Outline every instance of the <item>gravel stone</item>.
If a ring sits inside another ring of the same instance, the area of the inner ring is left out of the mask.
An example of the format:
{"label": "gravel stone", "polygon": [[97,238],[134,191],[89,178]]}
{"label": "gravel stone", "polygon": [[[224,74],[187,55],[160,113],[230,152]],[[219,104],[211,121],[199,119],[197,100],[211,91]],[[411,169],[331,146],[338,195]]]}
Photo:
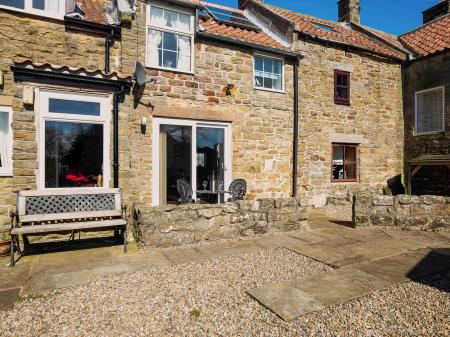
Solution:
{"label": "gravel stone", "polygon": [[380,291],[338,306],[329,307],[320,312],[305,315],[290,323],[283,321],[248,295],[246,290],[269,283],[286,281],[327,271],[333,271],[330,267],[282,248],[278,248],[202,262],[176,266],[164,266],[145,271],[105,277],[86,285],[46,293],[44,297],[17,303],[12,311],[0,312],[0,329],[2,336],[219,336],[416,336],[447,336],[449,325],[450,301],[450,274],[429,277],[421,283],[411,282]]}

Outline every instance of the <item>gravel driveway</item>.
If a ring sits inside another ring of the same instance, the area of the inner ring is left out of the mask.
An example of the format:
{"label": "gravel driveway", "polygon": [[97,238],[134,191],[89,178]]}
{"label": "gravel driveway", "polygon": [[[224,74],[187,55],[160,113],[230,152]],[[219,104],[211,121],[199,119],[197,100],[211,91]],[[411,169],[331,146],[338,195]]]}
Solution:
{"label": "gravel driveway", "polygon": [[439,336],[447,336],[450,328],[450,274],[431,277],[420,283],[409,282],[342,305],[304,316],[290,323],[285,322],[244,293],[248,289],[272,282],[292,279],[330,270],[330,267],[284,249],[271,249],[238,256],[185,265],[160,267],[146,271],[106,277],[85,286],[50,292],[40,298],[16,304],[14,310],[0,313],[0,336],[6,336],[234,336]]}

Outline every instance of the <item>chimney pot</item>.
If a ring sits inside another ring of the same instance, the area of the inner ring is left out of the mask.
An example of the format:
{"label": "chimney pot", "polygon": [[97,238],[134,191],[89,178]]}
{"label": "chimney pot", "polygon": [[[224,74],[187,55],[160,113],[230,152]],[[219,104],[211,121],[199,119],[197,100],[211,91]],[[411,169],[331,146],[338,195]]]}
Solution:
{"label": "chimney pot", "polygon": [[344,22],[349,23],[360,24],[360,8],[361,10],[360,0],[339,0],[338,3],[338,18],[339,22]]}

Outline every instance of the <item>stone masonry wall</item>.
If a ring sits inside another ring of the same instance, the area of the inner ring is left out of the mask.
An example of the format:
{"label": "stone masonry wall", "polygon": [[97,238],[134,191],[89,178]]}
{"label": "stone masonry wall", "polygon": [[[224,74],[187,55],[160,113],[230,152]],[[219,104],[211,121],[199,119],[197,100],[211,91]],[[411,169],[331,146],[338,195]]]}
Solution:
{"label": "stone masonry wall", "polygon": [[440,230],[450,230],[450,197],[432,196],[412,196],[408,195],[390,196],[376,196],[368,194],[354,195],[353,208],[353,220],[356,226],[393,226],[405,229]]}
{"label": "stone masonry wall", "polygon": [[151,246],[173,246],[192,243],[205,240],[213,240],[258,234],[296,230],[305,230],[309,229],[307,222],[308,203],[306,199],[294,198],[283,198],[281,199],[262,199],[254,201],[241,201],[217,205],[209,205],[193,204],[177,206],[173,205],[149,208],[145,205],[136,205],[134,211],[134,228],[135,236],[141,243]]}
{"label": "stone masonry wall", "polygon": [[[23,189],[36,189],[38,162],[38,132],[38,113],[33,106],[24,106],[22,102],[24,84],[28,84],[34,87],[49,87],[46,85],[34,83],[14,82],[13,73],[10,68],[14,60],[31,59],[36,62],[44,62],[75,67],[84,67],[90,69],[102,69],[104,65],[104,36],[66,30],[63,21],[29,15],[0,9],[0,69],[3,73],[5,82],[0,89],[0,105],[13,106],[13,177],[0,177],[0,232],[9,226],[8,210],[15,208],[15,191]],[[120,117],[121,121],[120,156],[122,184],[127,184],[126,168],[130,166],[127,160],[128,143],[125,138],[128,133],[127,129],[128,111],[126,106],[131,104],[129,98],[121,107]],[[116,71],[120,70],[121,56],[121,49],[120,44],[117,40],[111,47],[111,70]],[[60,87],[59,89],[75,91],[80,89],[75,87]],[[124,188],[125,192],[130,188]]]}
{"label": "stone masonry wall", "polygon": [[[137,186],[134,197],[137,202],[151,204],[153,191],[152,182],[152,151],[156,151],[152,146],[152,117],[147,123],[146,134],[141,133],[140,120],[142,116],[155,116],[231,122],[232,138],[232,179],[242,178],[246,180],[248,185],[247,199],[275,197],[288,197],[291,193],[293,114],[293,66],[287,60],[284,68],[286,93],[279,93],[253,89],[253,50],[246,48],[213,42],[209,40],[195,39],[195,74],[188,74],[164,71],[147,68],[148,79],[155,79],[156,83],[148,83],[141,94],[136,95],[135,106],[130,122],[131,170],[133,185]],[[145,18],[146,2],[138,1],[136,18],[132,23],[131,27],[122,29],[123,53],[122,57],[124,70],[130,72],[136,59],[145,64],[145,41],[146,23]],[[226,96],[226,88],[228,84],[236,84],[238,94],[231,96]]]}
{"label": "stone masonry wall", "polygon": [[[381,188],[387,184],[387,180],[401,174],[403,170],[403,118],[401,64],[346,51],[342,49],[323,46],[310,41],[297,40],[294,47],[306,57],[300,61],[299,86],[300,107],[299,138],[299,192],[312,197],[312,204],[318,207],[324,206],[328,197],[338,194],[349,195],[368,188]],[[331,183],[332,134],[357,135],[363,138],[359,151],[359,183]],[[334,104],[334,69],[350,71],[350,106]]]}
{"label": "stone masonry wall", "polygon": [[[425,58],[413,62],[406,66],[403,73],[405,86],[405,103],[404,107],[405,113],[405,145],[406,159],[425,154],[450,154],[450,55],[450,51]],[[443,132],[425,135],[414,135],[415,113],[415,92],[445,85],[445,112],[444,121],[445,131]]]}

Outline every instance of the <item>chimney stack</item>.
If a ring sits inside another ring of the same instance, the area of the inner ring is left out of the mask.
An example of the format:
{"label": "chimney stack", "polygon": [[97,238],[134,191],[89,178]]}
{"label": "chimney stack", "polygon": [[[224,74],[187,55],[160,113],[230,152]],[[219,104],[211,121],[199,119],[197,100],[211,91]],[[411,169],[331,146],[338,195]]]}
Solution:
{"label": "chimney stack", "polygon": [[360,25],[360,10],[361,8],[360,4],[360,0],[339,0],[338,3],[338,18],[339,22],[343,22],[356,24]]}
{"label": "chimney stack", "polygon": [[448,0],[441,0],[439,3],[423,12],[423,24],[425,24],[431,21],[447,14],[450,13],[450,1]]}

